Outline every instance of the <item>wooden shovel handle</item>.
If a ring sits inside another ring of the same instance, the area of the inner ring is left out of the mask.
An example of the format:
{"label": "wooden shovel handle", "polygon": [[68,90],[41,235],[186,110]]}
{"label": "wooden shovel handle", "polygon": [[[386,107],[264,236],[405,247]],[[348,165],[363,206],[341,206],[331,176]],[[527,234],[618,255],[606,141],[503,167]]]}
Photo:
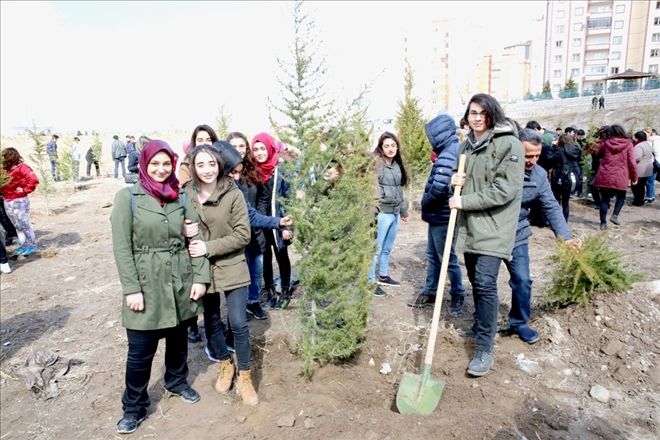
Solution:
{"label": "wooden shovel handle", "polygon": [[[440,277],[436,293],[436,297],[429,340],[427,347],[425,359],[425,365],[431,366],[432,362],[437,335],[439,319],[441,312],[445,284],[447,276],[448,266],[453,240],[454,233],[458,210],[454,208],[455,209],[451,209],[444,249],[441,266]],[[459,159],[458,172],[460,174],[465,172],[466,155],[462,154]],[[454,189],[454,196],[461,196],[462,186],[457,185]]]}

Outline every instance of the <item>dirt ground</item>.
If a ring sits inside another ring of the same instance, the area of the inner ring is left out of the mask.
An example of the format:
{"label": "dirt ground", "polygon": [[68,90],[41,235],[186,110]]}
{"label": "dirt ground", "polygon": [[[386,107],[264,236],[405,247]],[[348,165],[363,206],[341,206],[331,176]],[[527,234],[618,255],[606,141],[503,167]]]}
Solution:
{"label": "dirt ground", "polygon": [[[438,408],[429,417],[402,415],[396,411],[395,396],[403,372],[419,373],[432,312],[429,308],[418,312],[405,304],[422,286],[425,275],[426,226],[415,211],[410,223],[401,225],[392,257],[391,276],[402,281],[402,288],[387,288],[388,297],[372,299],[365,349],[347,363],[319,368],[310,382],[299,375],[301,361],[293,352],[292,336],[295,332],[296,300],[286,311],[270,311],[268,321],[250,321],[256,385],[261,401],[257,407],[244,407],[234,393],[223,397],[212,389],[217,369],[205,356],[202,344],[189,345],[190,382],[203,397],[195,406],[163,395],[163,342],[155,361],[149,393],[153,401],[149,415],[132,439],[427,439],[657,439],[660,435],[660,291],[657,271],[660,258],[660,203],[642,208],[624,206],[620,227],[611,225],[607,235],[612,247],[620,251],[627,265],[647,277],[630,292],[601,296],[586,307],[552,311],[535,307],[531,324],[542,332],[542,340],[531,347],[515,337],[497,337],[493,372],[480,379],[469,378],[465,372],[473,346],[456,332],[471,326],[473,304],[465,271],[464,280],[468,295],[464,315],[456,319],[443,313],[431,375],[447,384]],[[61,186],[48,203],[53,213],[46,215],[44,198],[32,195],[32,218],[42,254],[11,261],[13,272],[0,278],[0,439],[119,439],[114,426],[121,416],[121,397],[127,342],[120,320],[121,291],[112,254],[109,218],[111,208],[104,207],[124,183],[108,177],[86,182],[85,189],[74,192]],[[81,360],[58,380],[59,396],[48,400],[34,398],[19,373],[29,354],[38,350],[54,351],[65,359]],[[538,305],[554,269],[548,263],[554,244],[551,230],[535,228],[530,248],[536,305]],[[576,236],[584,237],[598,230],[597,211],[576,200],[571,202],[570,226]],[[504,269],[500,277],[501,314],[505,316],[511,298]],[[598,383],[610,393],[606,404],[591,398],[590,388]],[[387,375],[378,372],[386,362],[393,370]]]}

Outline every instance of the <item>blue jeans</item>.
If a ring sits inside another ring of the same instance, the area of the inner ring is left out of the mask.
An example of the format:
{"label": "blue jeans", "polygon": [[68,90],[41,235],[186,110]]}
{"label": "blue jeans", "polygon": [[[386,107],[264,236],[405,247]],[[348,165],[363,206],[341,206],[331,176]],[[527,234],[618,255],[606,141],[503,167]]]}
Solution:
{"label": "blue jeans", "polygon": [[386,276],[390,273],[388,272],[389,264],[389,257],[392,250],[398,229],[399,219],[399,214],[385,213],[380,212],[377,217],[377,236],[376,240],[377,252],[373,259],[372,266],[369,273],[368,280],[372,282],[376,281],[376,266],[378,265],[378,272],[380,276]]}
{"label": "blue jeans", "polygon": [[[225,296],[227,304],[229,322],[234,338],[234,346],[238,361],[239,370],[250,370],[250,339],[246,313],[248,290],[247,286],[232,290],[226,291]],[[204,325],[210,354],[216,359],[223,360],[230,359],[230,353],[227,347],[223,331],[223,325],[221,321],[220,300],[220,293],[208,293],[202,297],[204,308]]]}
{"label": "blue jeans", "polygon": [[512,300],[508,320],[511,327],[514,328],[527,325],[531,311],[532,282],[529,269],[529,260],[528,243],[514,247],[511,261],[504,261],[510,275],[510,279],[509,284],[512,290]]}
{"label": "blue jeans", "polygon": [[57,159],[56,157],[54,158],[50,158],[51,171],[52,177],[54,181],[60,181],[60,177],[58,169]]}
{"label": "blue jeans", "polygon": [[165,368],[164,385],[167,390],[174,391],[181,391],[188,386],[187,381],[188,372],[187,359],[188,350],[186,328],[181,324],[176,327],[156,330],[135,330],[127,329],[128,349],[125,377],[125,388],[122,398],[123,411],[125,415],[134,415],[139,418],[144,417],[150,404],[150,400],[147,392],[152,366],[153,359],[160,339],[165,338],[166,342],[165,349]]}
{"label": "blue jeans", "polygon": [[258,250],[251,250],[246,247],[246,259],[250,274],[251,283],[249,289],[247,303],[250,304],[259,303],[260,289],[263,272],[263,254]]}
{"label": "blue jeans", "polygon": [[[426,282],[422,293],[431,296],[435,296],[437,291],[444,248],[448,226],[447,224],[429,224],[426,254],[428,264]],[[453,297],[465,297],[465,292],[462,283],[462,276],[461,271],[455,251],[455,245],[452,241],[452,245],[448,265],[448,275],[450,282],[450,295]]]}
{"label": "blue jeans", "polygon": [[492,353],[497,328],[498,310],[498,301],[497,280],[502,258],[493,256],[468,253],[464,253],[465,264],[472,287],[475,307],[474,317],[475,319],[474,329],[476,333],[476,350]]}
{"label": "blue jeans", "polygon": [[645,198],[648,200],[654,200],[655,198],[655,191],[656,173],[653,173],[648,179],[646,183],[646,194]]}
{"label": "blue jeans", "polygon": [[123,157],[121,158],[115,158],[114,161],[114,178],[118,178],[118,168],[121,163],[122,178],[123,177],[125,177],[126,173],[125,166],[125,162]]}

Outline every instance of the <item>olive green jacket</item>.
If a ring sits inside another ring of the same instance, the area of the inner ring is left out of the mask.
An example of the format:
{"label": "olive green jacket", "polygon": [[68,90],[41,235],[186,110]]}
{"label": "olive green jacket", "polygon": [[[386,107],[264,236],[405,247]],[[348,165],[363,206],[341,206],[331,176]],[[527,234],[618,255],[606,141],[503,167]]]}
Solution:
{"label": "olive green jacket", "polygon": [[249,217],[244,195],[236,185],[231,177],[225,177],[219,184],[217,189],[213,193],[203,204],[199,203],[197,193],[192,184],[185,185],[186,198],[191,200],[195,210],[200,218],[200,233],[206,244],[208,256],[211,265],[212,279],[208,292],[225,292],[250,285],[250,276],[245,256],[245,248],[250,241],[251,233]]}
{"label": "olive green jacket", "polygon": [[458,155],[466,154],[466,179],[462,194],[462,208],[458,217],[458,229],[457,248],[465,252],[499,257],[510,260],[513,248],[521,203],[524,173],[524,149],[511,126],[497,126],[479,142],[475,142],[472,132],[459,149]]}
{"label": "olive green jacket", "polygon": [[[197,316],[202,309],[201,300],[191,301],[190,294],[192,283],[210,283],[210,273],[208,261],[204,258],[191,258],[187,251],[182,231],[184,216],[198,222],[198,217],[188,199],[185,210],[179,199],[161,206],[155,198],[145,193],[139,184],[117,191],[111,216],[113,250],[121,284],[124,295],[141,292],[144,296],[144,310],[140,312],[129,310],[122,296],[122,322],[124,327],[135,330],[150,330],[175,327],[183,321]],[[134,195],[133,207],[131,200],[131,191]]]}

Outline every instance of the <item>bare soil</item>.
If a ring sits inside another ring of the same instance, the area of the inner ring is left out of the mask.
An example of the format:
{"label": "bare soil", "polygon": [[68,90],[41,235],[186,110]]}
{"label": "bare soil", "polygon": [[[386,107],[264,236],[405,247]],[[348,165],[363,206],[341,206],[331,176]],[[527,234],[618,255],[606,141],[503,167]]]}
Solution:
{"label": "bare soil", "polygon": [[[268,321],[250,321],[256,385],[261,401],[257,407],[244,407],[235,394],[221,396],[212,389],[217,369],[205,356],[202,344],[189,345],[190,382],[200,393],[203,399],[193,406],[163,395],[163,342],[159,348],[152,374],[150,415],[131,438],[190,439],[399,439],[657,439],[660,435],[660,367],[658,263],[660,259],[660,202],[644,208],[624,206],[620,227],[611,225],[607,235],[612,247],[620,251],[627,266],[647,277],[630,292],[601,296],[584,307],[552,311],[541,307],[542,296],[554,271],[548,260],[555,242],[551,230],[535,228],[530,247],[535,298],[532,325],[541,331],[542,340],[530,347],[515,336],[497,337],[493,372],[480,379],[470,378],[464,373],[474,346],[456,332],[471,327],[473,304],[464,271],[468,299],[462,317],[455,318],[443,313],[431,376],[447,384],[436,411],[430,417],[402,415],[396,411],[395,396],[403,372],[419,373],[433,310],[417,311],[405,304],[421,288],[425,277],[426,226],[416,212],[409,223],[401,225],[392,257],[391,276],[402,281],[401,288],[387,288],[388,297],[372,299],[366,343],[361,352],[345,363],[318,368],[310,382],[300,375],[301,360],[295,355],[296,301],[285,311],[270,311]],[[121,397],[127,345],[120,319],[121,292],[112,254],[109,218],[111,208],[105,206],[124,183],[108,178],[87,181],[84,189],[73,192],[62,185],[48,203],[53,213],[47,216],[43,196],[32,195],[32,221],[42,253],[10,262],[13,272],[0,278],[0,439],[119,439],[114,426],[121,416]],[[58,380],[60,395],[50,400],[34,399],[17,372],[30,353],[39,350],[51,350],[64,358],[82,360]],[[598,231],[597,211],[578,200],[571,201],[570,227],[580,238]],[[508,276],[503,267],[500,277],[501,316],[507,315],[510,300]],[[588,394],[595,383],[610,391],[607,403],[598,402]],[[378,372],[386,362],[393,370],[387,375]]]}

